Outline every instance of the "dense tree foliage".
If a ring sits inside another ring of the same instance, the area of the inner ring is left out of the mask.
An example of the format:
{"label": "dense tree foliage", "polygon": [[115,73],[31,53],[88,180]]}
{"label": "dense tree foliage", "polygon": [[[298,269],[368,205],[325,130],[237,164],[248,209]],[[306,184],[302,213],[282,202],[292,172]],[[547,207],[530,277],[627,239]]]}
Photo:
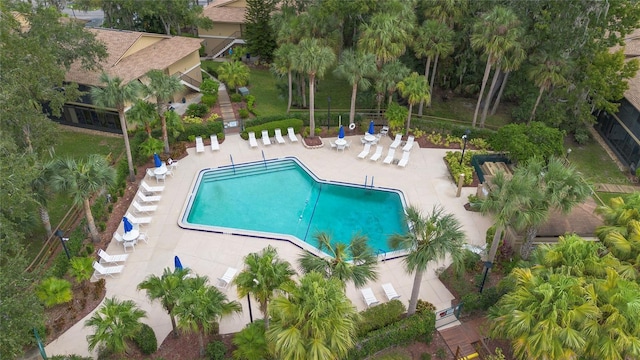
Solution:
{"label": "dense tree foliage", "polygon": [[514,162],[524,162],[531,158],[538,157],[544,159],[548,159],[553,156],[564,156],[564,132],[546,125],[540,122],[533,122],[529,125],[523,124],[510,124],[502,127],[491,137],[490,142],[493,149],[504,152]]}
{"label": "dense tree foliage", "polygon": [[275,9],[277,1],[273,0],[247,0],[247,9],[245,17],[246,23],[246,29],[243,35],[247,43],[248,51],[253,56],[259,56],[261,60],[269,62],[272,60],[274,51],[277,46],[276,42],[275,33],[270,22],[271,14]]}

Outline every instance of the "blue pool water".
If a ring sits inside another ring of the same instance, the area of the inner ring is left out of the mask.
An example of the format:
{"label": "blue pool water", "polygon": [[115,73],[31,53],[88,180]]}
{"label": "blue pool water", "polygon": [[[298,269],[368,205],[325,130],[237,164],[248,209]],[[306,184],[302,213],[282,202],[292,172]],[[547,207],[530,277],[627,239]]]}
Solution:
{"label": "blue pool water", "polygon": [[385,253],[390,251],[386,240],[390,234],[407,232],[402,195],[398,190],[365,188],[361,185],[347,184],[322,181],[305,168],[296,158],[286,158],[256,163],[243,164],[224,168],[203,170],[199,174],[182,216],[181,227],[233,233],[237,231],[247,230],[264,233],[264,237],[278,238],[277,234],[291,235],[315,247],[314,235],[321,231],[329,233],[334,241],[348,243],[352,236],[358,234],[367,235],[370,245],[376,252]]}

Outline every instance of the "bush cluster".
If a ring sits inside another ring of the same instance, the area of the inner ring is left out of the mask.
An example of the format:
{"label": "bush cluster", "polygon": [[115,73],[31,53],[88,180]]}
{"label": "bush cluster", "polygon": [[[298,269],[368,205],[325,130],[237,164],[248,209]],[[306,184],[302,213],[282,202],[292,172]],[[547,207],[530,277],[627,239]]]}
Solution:
{"label": "bush cluster", "polygon": [[402,315],[407,311],[404,305],[400,300],[395,299],[386,303],[381,304],[368,309],[361,312],[362,318],[358,325],[357,333],[357,337],[361,337],[372,331],[382,328],[401,319]]}
{"label": "bush cluster", "polygon": [[232,102],[242,102],[242,95],[238,93],[232,93],[230,96],[231,103]]}
{"label": "bush cluster", "polygon": [[133,339],[134,342],[143,354],[147,355],[152,354],[158,350],[157,340],[155,334],[153,330],[149,325],[142,323],[140,329],[137,334]]}
{"label": "bush cluster", "polygon": [[182,131],[178,137],[178,141],[189,141],[189,137],[192,136],[195,138],[197,136],[202,136],[203,138],[207,138],[213,134],[218,134],[219,139],[224,139],[223,126],[222,122],[215,121],[213,122],[207,122],[199,124],[192,124],[186,125],[183,132]]}
{"label": "bush cluster", "polygon": [[201,99],[201,102],[205,105],[210,108],[214,106],[216,103],[218,99],[218,95],[216,94],[204,94]]}
{"label": "bush cluster", "polygon": [[224,343],[216,340],[209,343],[206,348],[206,355],[207,359],[214,360],[223,360],[225,359],[226,351],[227,351],[226,347]]}
{"label": "bush cluster", "polygon": [[473,181],[473,173],[474,169],[471,165],[471,159],[474,154],[471,150],[464,153],[464,158],[461,165],[460,162],[461,151],[447,151],[444,159],[448,166],[448,168],[452,177],[456,183],[460,174],[464,174],[464,185],[470,185]]}
{"label": "bush cluster", "polygon": [[193,103],[188,106],[185,115],[189,116],[200,117],[206,115],[209,110],[209,106],[208,106],[204,104],[199,104]]}
{"label": "bush cluster", "polygon": [[381,350],[392,346],[405,345],[417,340],[430,343],[435,327],[435,314],[432,312],[421,312],[391,324],[385,327],[371,332],[358,342],[355,347],[350,350],[347,359],[352,360],[363,359]]}

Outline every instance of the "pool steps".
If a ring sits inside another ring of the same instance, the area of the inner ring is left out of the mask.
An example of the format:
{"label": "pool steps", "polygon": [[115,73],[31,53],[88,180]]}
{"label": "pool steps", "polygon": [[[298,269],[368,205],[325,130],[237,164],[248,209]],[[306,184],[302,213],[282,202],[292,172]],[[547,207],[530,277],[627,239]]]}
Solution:
{"label": "pool steps", "polygon": [[204,174],[201,181],[204,182],[214,181],[222,179],[230,179],[254,175],[274,172],[278,171],[298,168],[296,164],[292,162],[287,162],[285,163],[266,163],[266,170],[264,163],[252,164],[248,166],[235,166],[231,168],[218,169],[214,172],[209,172]]}

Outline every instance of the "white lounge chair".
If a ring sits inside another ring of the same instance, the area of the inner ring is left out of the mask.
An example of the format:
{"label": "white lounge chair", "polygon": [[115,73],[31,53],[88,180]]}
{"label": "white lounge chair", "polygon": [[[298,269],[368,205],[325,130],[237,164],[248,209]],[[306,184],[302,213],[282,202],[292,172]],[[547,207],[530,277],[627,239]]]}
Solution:
{"label": "white lounge chair", "polygon": [[298,142],[298,139],[292,126],[287,129],[288,135],[288,136],[291,142]]}
{"label": "white lounge chair", "polygon": [[197,153],[204,152],[204,145],[202,137],[199,136],[195,138],[196,144],[196,151]]}
{"label": "white lounge chair", "polygon": [[210,135],[211,143],[211,147],[212,151],[215,151],[220,150],[217,134],[212,134],[214,135]]}
{"label": "white lounge chair", "polygon": [[105,276],[114,277],[115,274],[119,274],[123,271],[124,265],[112,266],[104,266],[95,260],[93,263],[93,267],[95,271],[93,275],[93,276],[97,278],[101,276]]}
{"label": "white lounge chair", "polygon": [[104,249],[99,249],[98,254],[100,258],[100,263],[108,263],[115,264],[121,262],[125,262],[130,254],[127,254],[109,255],[106,251],[102,250]]}
{"label": "white lounge chair", "polygon": [[405,167],[407,164],[409,160],[410,152],[404,150],[402,158],[399,160],[398,165],[400,167]]}
{"label": "white lounge chair", "polygon": [[395,149],[401,144],[402,140],[402,134],[396,134],[395,138],[391,145],[390,146],[391,149]]}
{"label": "white lounge chair", "polygon": [[230,267],[226,270],[226,271],[222,277],[218,278],[218,283],[216,287],[224,289],[226,289],[233,280],[238,270],[234,268]]}
{"label": "white lounge chair", "polygon": [[134,212],[141,213],[148,213],[156,211],[158,207],[157,205],[144,205],[146,206],[140,205],[135,199],[132,203],[132,204],[135,210]]}
{"label": "white lounge chair", "polygon": [[139,191],[137,193],[138,198],[143,202],[146,203],[151,203],[160,201],[161,197],[162,196],[156,195],[158,196],[146,196],[143,192]]}
{"label": "white lounge chair", "polygon": [[255,137],[255,132],[250,132],[248,133],[250,146],[251,148],[258,147],[258,145],[257,141]]}
{"label": "white lounge chair", "polygon": [[364,149],[359,153],[357,157],[363,159],[369,154],[370,150],[371,144],[368,143],[364,145]]}
{"label": "white lounge chair", "polygon": [[395,154],[395,150],[394,148],[390,148],[388,153],[384,160],[383,161],[384,164],[390,164],[393,162]]}
{"label": "white lounge chair", "polygon": [[151,222],[152,218],[150,217],[142,217],[138,218],[134,217],[131,213],[127,212],[125,216],[129,219],[132,224],[136,225],[148,224]]}
{"label": "white lounge chair", "polygon": [[276,128],[278,129],[275,129],[275,140],[276,140],[278,144],[284,144],[285,142],[284,138],[282,137],[282,133],[280,128]]}
{"label": "white lounge chair", "polygon": [[411,150],[414,144],[414,136],[409,136],[407,141],[403,148],[402,147],[403,151],[407,152]]}
{"label": "white lounge chair", "polygon": [[271,142],[269,137],[268,130],[262,130],[262,139],[263,145],[268,146],[266,145],[271,145]]}
{"label": "white lounge chair", "polygon": [[390,300],[396,299],[400,297],[400,294],[399,296],[391,283],[386,283],[381,285],[386,295],[389,301]]}
{"label": "white lounge chair", "polygon": [[371,161],[376,161],[381,157],[383,149],[383,146],[379,145],[376,146],[376,150],[375,152],[370,158]]}
{"label": "white lounge chair", "polygon": [[367,307],[371,307],[371,306],[379,304],[379,302],[375,296],[371,288],[364,288],[360,290],[362,294]]}
{"label": "white lounge chair", "polygon": [[142,181],[141,182],[141,186],[146,192],[151,193],[161,192],[163,191],[165,187],[163,186],[152,186],[148,185],[144,180]]}

